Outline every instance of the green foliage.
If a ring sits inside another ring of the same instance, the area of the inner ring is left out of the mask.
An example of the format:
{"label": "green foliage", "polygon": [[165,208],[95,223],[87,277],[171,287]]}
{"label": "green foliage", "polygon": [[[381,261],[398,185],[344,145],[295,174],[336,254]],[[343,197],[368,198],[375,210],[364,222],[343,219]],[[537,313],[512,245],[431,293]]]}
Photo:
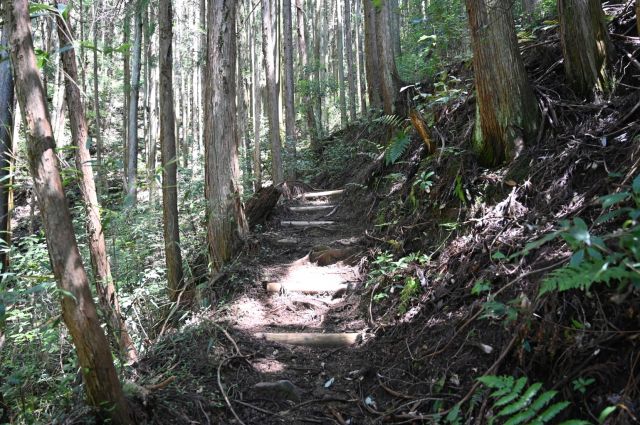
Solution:
{"label": "green foliage", "polygon": [[[478,378],[480,382],[493,391],[490,395],[494,416],[489,419],[489,424],[499,423],[506,425],[517,425],[522,424],[541,425],[549,423],[571,404],[566,401],[562,401],[551,404],[552,400],[556,397],[558,391],[544,391],[540,382],[527,387],[527,377],[522,377],[517,379],[512,376],[495,376],[489,375]],[[588,425],[589,422],[577,420],[565,421],[562,425]]]}
{"label": "green foliage", "polygon": [[421,191],[426,193],[430,193],[432,187],[435,181],[431,178],[435,176],[435,174],[433,171],[423,171],[419,176],[414,179],[413,187],[418,187]]}
{"label": "green foliage", "polygon": [[404,153],[410,144],[411,140],[406,132],[402,130],[397,130],[394,136],[391,140],[389,145],[385,153],[385,163],[388,165],[394,164]]}
{"label": "green foliage", "polygon": [[604,196],[599,199],[605,212],[596,222],[597,224],[620,218],[624,220],[619,228],[608,234],[601,236],[594,235],[584,221],[578,217],[570,221],[561,221],[561,230],[553,233],[553,237],[558,235],[563,238],[573,252],[569,264],[548,274],[543,281],[540,290],[540,295],[554,291],[562,292],[574,289],[589,291],[593,284],[619,282],[621,290],[631,282],[634,286],[640,285],[640,272],[637,265],[640,260],[640,225],[637,221],[640,217],[640,175],[633,180],[629,190]]}

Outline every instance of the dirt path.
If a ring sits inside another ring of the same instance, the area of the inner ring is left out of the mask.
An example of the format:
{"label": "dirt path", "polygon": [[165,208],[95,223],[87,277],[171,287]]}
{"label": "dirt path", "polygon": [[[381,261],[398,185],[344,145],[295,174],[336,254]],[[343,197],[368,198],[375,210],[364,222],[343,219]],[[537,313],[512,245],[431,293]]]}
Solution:
{"label": "dirt path", "polygon": [[362,285],[358,264],[363,251],[359,244],[363,231],[360,223],[345,221],[346,214],[339,207],[343,194],[339,192],[309,193],[278,208],[274,229],[262,233],[260,252],[262,267],[260,283],[231,304],[226,317],[228,328],[243,355],[248,356],[251,367],[238,365],[236,385],[230,388],[230,402],[240,419],[247,424],[292,423],[344,423],[344,409],[358,398],[351,390],[353,381],[360,378],[365,368],[353,354],[366,338],[367,324],[359,308],[360,302],[358,290]]}

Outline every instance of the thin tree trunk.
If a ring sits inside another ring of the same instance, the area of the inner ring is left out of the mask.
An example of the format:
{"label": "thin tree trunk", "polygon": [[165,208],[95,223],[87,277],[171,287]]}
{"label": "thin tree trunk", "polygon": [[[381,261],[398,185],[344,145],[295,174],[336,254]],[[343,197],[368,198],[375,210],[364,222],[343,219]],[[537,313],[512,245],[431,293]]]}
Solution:
{"label": "thin tree trunk", "polygon": [[263,55],[264,67],[266,75],[266,86],[267,90],[266,103],[266,107],[269,125],[269,138],[271,142],[272,164],[272,178],[274,185],[283,181],[283,170],[280,135],[279,94],[279,89],[276,72],[278,55],[277,57],[276,43],[277,31],[274,19],[277,15],[276,0],[264,0],[262,3]]}
{"label": "thin tree trunk", "polygon": [[527,78],[523,62],[519,52],[511,9],[509,0],[466,0],[473,48],[473,63],[477,95],[476,108],[477,112],[474,142],[482,163],[488,166],[496,165],[516,157],[527,143],[534,141],[537,135],[540,119],[536,99]]}
{"label": "thin tree trunk", "polygon": [[[94,24],[93,37],[93,43],[95,48],[93,50],[93,96],[95,120],[94,129],[96,137],[96,157],[97,179],[97,187],[99,193],[104,187],[103,173],[102,166],[103,144],[101,120],[99,87],[98,68],[97,41],[97,19]],[[94,0],[94,14],[97,18],[99,7],[99,0]]]}
{"label": "thin tree trunk", "polygon": [[13,10],[10,15],[12,58],[18,97],[27,130],[29,165],[32,175],[47,239],[48,251],[54,275],[62,294],[62,316],[75,345],[89,403],[117,424],[133,424],[112,359],[108,342],[101,328],[76,240],[70,213],[62,185],[49,114],[47,110],[45,94],[36,64],[27,0],[13,0]]}
{"label": "thin tree trunk", "polygon": [[[6,22],[3,27],[0,42],[0,238],[2,246],[0,246],[0,264],[4,273],[9,265],[9,258],[6,251],[11,244],[11,216],[10,203],[12,187],[12,182],[10,178],[13,161],[13,135],[15,104],[14,85],[11,69],[11,63],[8,58],[9,34],[9,26]],[[8,13],[0,13],[0,17],[8,16]]]}
{"label": "thin tree trunk", "polygon": [[[253,134],[254,140],[253,161],[254,183],[254,192],[256,192],[262,187],[261,158],[261,123],[262,113],[261,109],[262,101],[262,87],[260,77],[260,70],[261,66],[259,62],[258,54],[258,49],[256,49],[256,42],[251,44],[252,68],[252,78],[253,82],[252,86],[253,108]],[[256,21],[256,14],[253,14],[251,26],[254,40],[256,39],[255,35],[257,26]]]}
{"label": "thin tree trunk", "polygon": [[[341,126],[344,127],[347,125],[347,107],[345,81],[344,56],[344,49],[343,32],[344,26],[342,13],[343,9],[339,7],[337,0],[336,0],[335,11],[337,15],[335,37],[336,35],[336,50],[337,74],[339,93],[339,99]],[[349,1],[343,0],[343,1],[347,2]]]}
{"label": "thin tree trunk", "polygon": [[[100,303],[108,319],[109,328],[116,334],[119,348],[129,362],[133,363],[137,361],[137,353],[122,316],[116,291],[112,278],[100,215],[96,189],[94,181],[91,156],[87,146],[88,136],[88,129],[80,91],[76,83],[78,77],[75,50],[71,49],[66,50],[62,49],[61,60],[66,75],[65,84],[65,90],[66,102],[68,106],[72,137],[75,148],[76,167],[80,172],[78,182],[83,199],[87,217],[86,224],[91,262]],[[72,30],[68,16],[66,21],[57,13],[58,32],[61,48],[72,45]],[[66,0],[58,0],[58,5],[66,5]]]}
{"label": "thin tree trunk", "polygon": [[351,122],[356,120],[357,97],[356,82],[357,79],[356,68],[354,65],[354,59],[351,16],[351,0],[344,0],[344,30],[347,65],[347,75],[349,94],[348,92],[349,102],[349,111]]}
{"label": "thin tree trunk", "polygon": [[358,16],[359,20],[355,26],[357,61],[357,74],[359,94],[361,114],[366,114],[367,110],[366,98],[367,96],[367,91],[365,73],[365,63],[364,54],[365,50],[363,41],[364,37],[362,28],[363,24],[360,11],[361,9],[361,2],[357,0],[355,2],[355,15]]}
{"label": "thin tree trunk", "polygon": [[308,61],[306,21],[304,15],[303,0],[296,0],[297,20],[297,28],[299,61],[302,69],[302,77],[307,83],[308,88],[305,90],[302,101],[302,107],[305,113],[310,142],[313,151],[317,143],[317,133],[314,114],[313,107],[309,94],[311,83],[311,74],[308,68]]}
{"label": "thin tree trunk", "polygon": [[[128,154],[128,152],[129,108],[129,104],[131,89],[131,77],[130,54],[129,48],[126,53],[123,54],[124,92],[124,102],[123,125],[123,149],[124,167],[123,180],[126,188],[127,186]],[[125,10],[125,13],[123,27],[123,44],[129,44],[130,22],[129,12]]]}
{"label": "thin tree trunk", "polygon": [[161,159],[163,171],[162,190],[165,251],[169,297],[172,301],[176,301],[183,283],[183,274],[179,232],[178,214],[177,167],[176,144],[174,127],[175,123],[175,118],[173,98],[172,28],[173,16],[171,0],[160,0],[158,18],[160,27],[159,42],[160,92],[160,119]]}
{"label": "thin tree trunk", "polygon": [[213,270],[217,271],[239,250],[248,230],[238,187],[239,165],[236,129],[235,83],[236,39],[236,0],[210,0],[208,15],[208,60],[205,120],[206,124],[205,139],[205,172],[206,178],[205,193],[208,205],[208,239]]}
{"label": "thin tree trunk", "polygon": [[129,100],[128,134],[127,171],[127,204],[131,206],[135,206],[137,201],[137,171],[138,139],[138,105],[140,84],[141,62],[142,38],[142,17],[141,2],[136,0],[134,14],[134,38],[131,68],[131,84]]}
{"label": "thin tree trunk", "polygon": [[297,160],[296,149],[295,116],[296,114],[294,106],[294,81],[293,58],[292,14],[291,5],[291,0],[283,0],[283,11],[284,59],[284,80],[285,102],[285,145],[287,149],[287,157],[289,163],[287,169],[287,178],[291,180],[296,180],[296,164]]}
{"label": "thin tree trunk", "polygon": [[558,8],[560,20],[560,36],[563,52],[565,73],[569,83],[579,96],[590,98],[609,91],[611,82],[608,70],[614,52],[608,33],[602,10],[602,6],[600,0],[558,0]]}

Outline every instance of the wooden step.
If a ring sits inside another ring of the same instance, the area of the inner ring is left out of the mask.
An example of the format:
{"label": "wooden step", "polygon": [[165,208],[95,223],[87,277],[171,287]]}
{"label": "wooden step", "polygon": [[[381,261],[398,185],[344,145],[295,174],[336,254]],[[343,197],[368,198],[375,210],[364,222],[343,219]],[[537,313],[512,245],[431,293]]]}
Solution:
{"label": "wooden step", "polygon": [[263,284],[265,291],[269,293],[290,293],[317,294],[327,293],[334,294],[340,292],[344,292],[349,290],[349,284],[346,282],[326,282],[325,284],[319,285],[313,281],[311,282],[287,282],[283,283],[279,282],[267,282]]}
{"label": "wooden step", "polygon": [[272,342],[291,345],[312,347],[319,348],[326,348],[347,347],[355,344],[361,340],[360,333],[255,333],[255,338],[261,339]]}
{"label": "wooden step", "polygon": [[322,226],[331,225],[335,223],[334,221],[281,221],[281,226],[301,227]]}
{"label": "wooden step", "polygon": [[308,199],[315,198],[326,197],[343,194],[344,190],[345,189],[339,189],[337,190],[322,191],[316,192],[310,192],[304,193],[300,196],[299,197]]}
{"label": "wooden step", "polygon": [[321,211],[335,208],[335,205],[327,204],[326,205],[322,205],[300,206],[295,206],[289,207],[289,210],[293,212],[306,212]]}

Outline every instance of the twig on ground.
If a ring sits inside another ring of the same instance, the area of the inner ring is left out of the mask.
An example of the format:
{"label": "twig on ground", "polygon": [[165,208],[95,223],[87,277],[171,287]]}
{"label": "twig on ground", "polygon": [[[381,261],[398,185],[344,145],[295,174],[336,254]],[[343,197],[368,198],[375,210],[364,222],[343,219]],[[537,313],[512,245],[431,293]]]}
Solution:
{"label": "twig on ground", "polygon": [[245,359],[244,356],[233,356],[222,360],[217,368],[217,383],[223,397],[226,403],[233,415],[236,419],[241,425],[246,425],[240,418],[235,411],[224,389],[221,379],[221,369],[224,364],[228,361],[239,358]]}

